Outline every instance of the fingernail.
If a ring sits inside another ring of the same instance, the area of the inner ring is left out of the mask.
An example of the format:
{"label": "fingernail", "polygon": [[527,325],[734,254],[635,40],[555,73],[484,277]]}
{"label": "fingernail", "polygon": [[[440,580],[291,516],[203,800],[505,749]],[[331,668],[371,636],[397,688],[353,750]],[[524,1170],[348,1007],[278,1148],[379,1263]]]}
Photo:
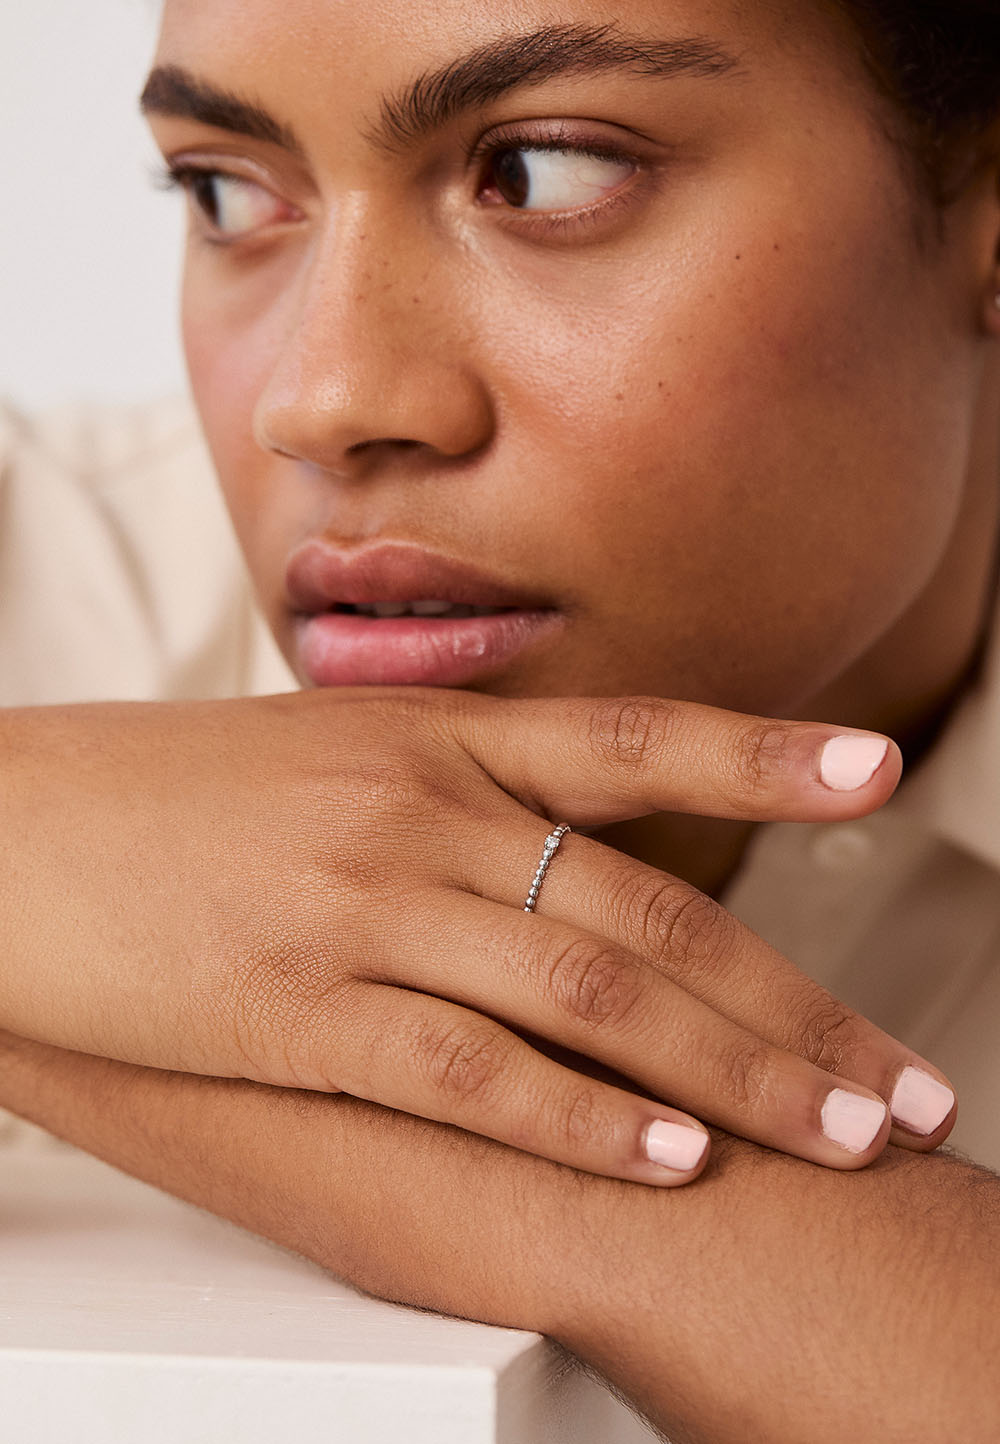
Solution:
{"label": "fingernail", "polygon": [[883,1102],[836,1088],[826,1098],[821,1114],[823,1133],[828,1139],[851,1153],[862,1154],[870,1147],[883,1126],[888,1110]]}
{"label": "fingernail", "polygon": [[889,744],[885,739],[861,736],[844,736],[832,739],[824,747],[821,755],[820,772],[821,781],[831,790],[843,792],[857,791],[871,780],[887,756]]}
{"label": "fingernail", "polygon": [[645,1152],[651,1162],[678,1172],[690,1172],[701,1162],[709,1142],[708,1134],[690,1127],[662,1120],[651,1124],[645,1132]]}
{"label": "fingernail", "polygon": [[955,1105],[955,1096],[952,1090],[916,1067],[908,1066],[901,1074],[892,1095],[891,1111],[894,1121],[917,1135],[928,1136],[934,1133],[949,1115]]}

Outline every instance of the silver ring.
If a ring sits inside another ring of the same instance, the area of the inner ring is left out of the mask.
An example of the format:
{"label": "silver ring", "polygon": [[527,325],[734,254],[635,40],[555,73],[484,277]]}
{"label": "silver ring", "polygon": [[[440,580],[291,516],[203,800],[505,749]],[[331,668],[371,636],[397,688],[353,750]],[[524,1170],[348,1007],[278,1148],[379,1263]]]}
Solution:
{"label": "silver ring", "polygon": [[564,836],[571,831],[570,825],[559,825],[546,837],[544,852],[540,863],[535,875],[524,909],[526,913],[534,912],[541,886],[553,857],[558,849]]}

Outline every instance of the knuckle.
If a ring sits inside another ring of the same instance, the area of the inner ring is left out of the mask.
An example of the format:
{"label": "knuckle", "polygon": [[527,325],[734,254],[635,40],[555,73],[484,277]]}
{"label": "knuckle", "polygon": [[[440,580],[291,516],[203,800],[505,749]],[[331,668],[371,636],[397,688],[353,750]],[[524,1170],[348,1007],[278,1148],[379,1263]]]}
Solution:
{"label": "knuckle", "polygon": [[477,1099],[489,1091],[502,1075],[509,1059],[509,1047],[497,1031],[463,1023],[445,1028],[429,1025],[419,1032],[414,1050],[414,1064],[436,1091],[453,1100],[464,1103]]}
{"label": "knuckle", "polygon": [[339,972],[313,950],[289,948],[280,952],[263,952],[234,966],[230,971],[222,1003],[233,1049],[252,1076],[264,1075],[308,1086],[329,1085],[325,1063],[331,1023],[351,1010],[356,977]]}
{"label": "knuckle", "polygon": [[727,972],[732,959],[736,928],[735,920],[721,905],[705,894],[685,885],[665,891],[644,924],[650,933],[650,946],[657,948],[659,954],[690,979],[695,975],[710,978]]}
{"label": "knuckle", "polygon": [[849,1008],[827,993],[811,999],[805,1014],[799,1047],[809,1061],[829,1072],[836,1073],[843,1069],[857,1042],[855,1016]]}
{"label": "knuckle", "polygon": [[768,1107],[772,1096],[772,1079],[768,1050],[749,1041],[728,1051],[724,1061],[723,1086],[730,1101],[740,1115],[757,1115]]}
{"label": "knuckle", "polygon": [[[218,1014],[226,1020],[228,1039],[237,1057],[251,1077],[262,1065],[279,1011],[276,1000],[273,969],[269,960],[257,957],[242,959],[229,970],[224,986],[216,1003]],[[201,999],[203,1011],[208,1012],[205,1000]]]}
{"label": "knuckle", "polygon": [[582,939],[563,947],[551,963],[548,972],[549,993],[557,1008],[563,1013],[591,1027],[621,1026],[636,1009],[644,992],[640,971],[634,963],[593,941]]}
{"label": "knuckle", "polygon": [[323,846],[317,865],[321,876],[335,875],[354,896],[366,889],[391,889],[399,882],[399,859],[401,854],[411,860],[436,858],[441,838],[452,834],[470,812],[469,802],[445,768],[432,766],[429,758],[401,753],[378,762],[363,762],[344,784],[335,801],[335,847]]}
{"label": "knuckle", "polygon": [[600,762],[637,773],[663,752],[673,730],[676,710],[670,704],[658,699],[641,697],[631,697],[599,703],[590,716],[589,738],[592,752]]}
{"label": "knuckle", "polygon": [[420,765],[416,758],[388,758],[384,761],[366,763],[353,774],[351,780],[351,799],[360,820],[367,822],[373,813],[383,820],[409,825],[429,811],[437,813],[444,799],[445,790],[430,768]]}
{"label": "knuckle", "polygon": [[686,935],[696,926],[694,917],[686,924],[684,918],[687,908],[697,908],[699,895],[688,885],[669,875],[627,870],[611,900],[612,916],[619,931],[632,944],[657,957],[679,926]]}
{"label": "knuckle", "polygon": [[556,1123],[556,1136],[560,1138],[568,1149],[575,1151],[583,1147],[590,1151],[601,1150],[606,1132],[603,1109],[599,1107],[595,1093],[591,1090],[581,1090],[572,1093],[560,1101]]}
{"label": "knuckle", "polygon": [[730,753],[733,784],[741,791],[755,792],[765,785],[781,768],[788,753],[791,737],[789,728],[779,723],[753,724],[744,732]]}

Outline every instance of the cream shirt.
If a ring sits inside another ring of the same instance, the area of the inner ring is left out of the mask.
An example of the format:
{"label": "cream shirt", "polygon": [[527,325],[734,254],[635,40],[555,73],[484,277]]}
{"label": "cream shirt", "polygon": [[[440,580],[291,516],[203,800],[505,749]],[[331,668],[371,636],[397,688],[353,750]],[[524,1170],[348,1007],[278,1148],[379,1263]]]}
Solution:
{"label": "cream shirt", "polygon": [[[73,408],[35,422],[0,406],[0,706],[91,700],[204,698],[286,691],[297,686],[254,606],[250,586],[190,408],[181,402],[129,409]],[[960,704],[939,744],[886,808],[870,820],[829,826],[775,824],[760,829],[746,864],[724,900],[733,911],[824,985],[940,1066],[958,1087],[961,1117],[952,1142],[985,1164],[1000,1165],[1000,624],[982,678]],[[51,1146],[46,1135],[0,1114],[0,1131],[13,1147]]]}

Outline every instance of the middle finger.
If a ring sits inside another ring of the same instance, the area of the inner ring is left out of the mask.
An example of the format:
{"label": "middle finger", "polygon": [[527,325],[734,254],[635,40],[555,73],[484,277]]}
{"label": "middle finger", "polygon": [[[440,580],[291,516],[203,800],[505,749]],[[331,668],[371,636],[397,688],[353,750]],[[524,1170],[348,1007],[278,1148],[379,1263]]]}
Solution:
{"label": "middle finger", "polygon": [[557,868],[547,877],[542,898],[546,915],[592,932],[643,959],[702,1002],[776,1047],[793,1051],[820,1068],[866,1086],[889,1104],[893,1117],[892,1143],[913,1149],[930,1149],[942,1143],[955,1116],[955,1095],[942,1074],[918,1054],[846,1006],[709,897],[684,882],[584,836],[573,834],[564,839]]}
{"label": "middle finger", "polygon": [[634,954],[575,925],[508,907],[458,889],[435,890],[424,899],[409,898],[407,934],[381,972],[381,979],[453,1001],[605,1064],[678,1109],[760,1143],[834,1168],[855,1168],[871,1161],[888,1141],[888,1117],[885,1105],[862,1085],[832,1076],[795,1053],[775,1046],[720,1013]]}

